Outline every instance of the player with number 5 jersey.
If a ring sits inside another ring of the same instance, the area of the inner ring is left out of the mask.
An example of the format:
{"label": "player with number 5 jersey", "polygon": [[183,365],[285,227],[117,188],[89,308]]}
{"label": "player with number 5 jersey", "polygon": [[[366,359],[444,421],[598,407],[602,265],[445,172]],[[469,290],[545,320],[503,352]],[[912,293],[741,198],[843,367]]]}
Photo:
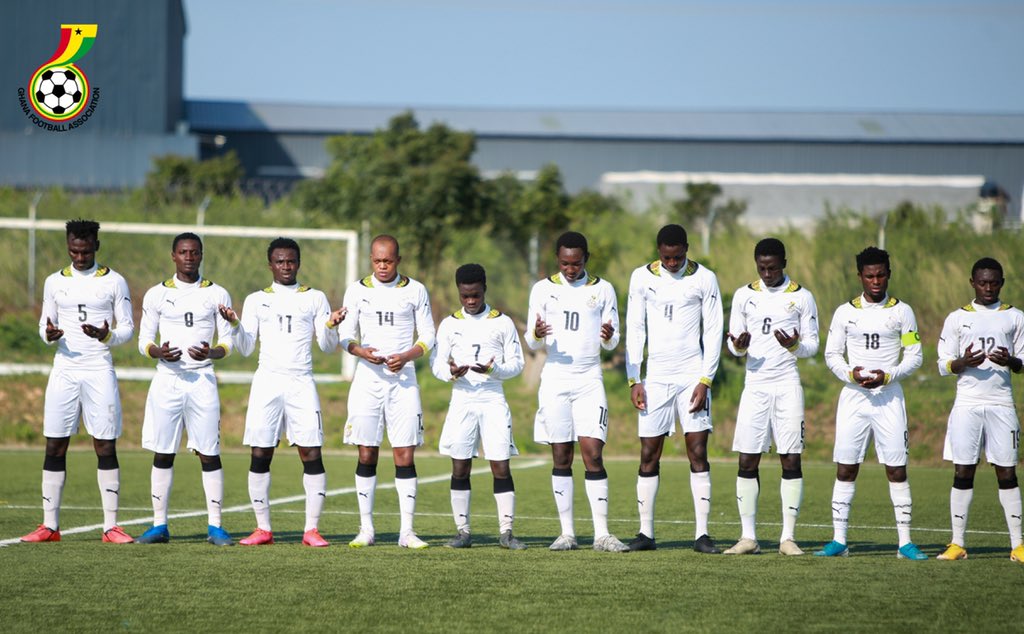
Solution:
{"label": "player with number 5 jersey", "polygon": [[816,556],[847,556],[847,531],[857,475],[873,435],[878,460],[885,465],[899,539],[898,558],[920,561],[928,558],[911,540],[912,499],[907,474],[909,435],[904,396],[900,382],[922,365],[922,352],[916,319],[912,307],[887,293],[891,273],[889,253],[875,247],[868,247],[855,257],[863,293],[837,308],[832,318],[826,344],[825,360],[828,367],[844,385],[840,394],[836,418],[834,460],[838,465],[832,500],[834,537]]}
{"label": "player with number 5 jersey", "polygon": [[608,529],[608,479],[602,456],[607,435],[608,411],[600,363],[600,350],[613,350],[620,338],[616,295],[610,283],[588,273],[585,268],[589,255],[586,237],[576,232],[565,232],[556,240],[555,251],[559,272],[534,284],[530,294],[525,341],[532,350],[546,349],[547,357],[542,370],[534,432],[535,441],[553,447],[552,487],[562,531],[551,545],[550,550],[563,551],[577,549],[574,525],[572,464],[575,442],[579,443],[586,471],[585,484],[594,526],[594,551],[621,552],[626,548]]}

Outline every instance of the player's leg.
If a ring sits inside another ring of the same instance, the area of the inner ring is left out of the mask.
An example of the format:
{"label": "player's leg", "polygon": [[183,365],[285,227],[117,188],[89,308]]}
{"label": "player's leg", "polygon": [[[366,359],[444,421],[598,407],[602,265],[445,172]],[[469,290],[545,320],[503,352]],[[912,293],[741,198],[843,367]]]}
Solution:
{"label": "player's leg", "polygon": [[[628,547],[631,551],[656,550],[656,539],[654,522],[656,500],[660,482],[660,461],[667,432],[658,435],[640,438],[641,444],[641,452],[636,489],[640,526],[639,531],[635,538],[629,542]],[[669,426],[674,421],[669,420]]]}
{"label": "player's leg", "polygon": [[608,530],[609,489],[608,475],[603,462],[603,449],[607,437],[608,411],[606,395],[602,380],[594,380],[577,387],[572,398],[572,415],[581,455],[585,468],[585,489],[591,510],[594,530],[593,548],[598,551],[607,552],[624,552],[628,548]]}
{"label": "player's leg", "polygon": [[723,552],[728,555],[760,553],[756,530],[756,518],[760,486],[759,467],[761,453],[770,449],[771,435],[771,422],[774,417],[773,405],[774,395],[770,390],[749,386],[743,390],[737,413],[737,419],[732,450],[739,453],[736,483],[736,500],[741,523],[741,537],[735,545]]}
{"label": "player's leg", "polygon": [[154,453],[151,471],[151,502],[153,510],[153,525],[135,540],[141,544],[168,543],[170,538],[167,515],[169,506],[169,500],[173,482],[173,469],[175,457],[175,453]]}
{"label": "player's leg", "polygon": [[1022,543],[1022,501],[1015,468],[1018,458],[1018,448],[1020,437],[1020,426],[1013,407],[987,407],[985,414],[985,446],[987,461],[994,466],[999,489],[999,500],[1003,509],[1008,529],[1011,546],[1011,560],[1024,564],[1024,547]]}
{"label": "player's leg", "polygon": [[224,494],[224,475],[220,453],[220,401],[216,377],[211,367],[202,371],[190,374],[188,380],[182,383],[189,386],[185,396],[184,409],[184,422],[188,437],[187,447],[198,455],[201,468],[201,476],[208,518],[207,541],[215,546],[228,546],[234,543],[222,524],[222,513]]}
{"label": "player's leg", "polygon": [[999,489],[999,500],[1003,509],[1008,529],[1011,546],[1011,560],[1024,564],[1024,546],[1022,546],[1022,503],[1021,494],[1014,466],[995,466],[995,470]]}
{"label": "player's leg", "polygon": [[379,451],[379,447],[383,439],[384,423],[383,419],[386,384],[358,370],[350,388],[347,404],[348,416],[344,430],[344,443],[358,446],[358,458],[354,479],[360,518],[360,529],[348,546],[355,548],[367,547],[375,544],[375,529],[373,520]]}
{"label": "player's leg", "polygon": [[490,464],[493,478],[493,493],[496,503],[499,525],[499,546],[511,550],[523,550],[527,548],[526,544],[513,535],[515,511],[515,491],[513,479],[510,470],[510,459],[500,460],[491,460]]}
{"label": "player's leg", "polygon": [[805,431],[803,387],[798,384],[777,389],[775,393],[772,427],[776,449],[779,455],[782,471],[780,483],[780,495],[782,511],[782,528],[780,536],[780,554],[792,556],[803,555],[802,551],[795,541],[795,527],[802,502],[803,486],[801,456],[804,447]]}
{"label": "player's leg", "polygon": [[153,524],[136,541],[141,544],[166,543],[170,540],[167,516],[173,481],[173,470],[175,455],[180,443],[184,413],[185,395],[178,385],[177,376],[158,372],[154,377],[148,392],[141,435],[142,447],[154,453],[151,475],[151,502],[153,510]]}
{"label": "player's leg", "polygon": [[911,541],[911,530],[913,506],[910,484],[907,478],[907,464],[909,453],[909,434],[902,391],[898,385],[888,393],[873,397],[876,402],[873,430],[879,460],[885,464],[899,541],[898,557],[902,559],[917,560],[924,560],[928,557]]}
{"label": "player's leg", "polygon": [[373,514],[375,499],[375,492],[377,481],[377,467],[379,459],[379,446],[358,445],[358,455],[355,476],[355,486],[360,516],[360,529],[355,538],[349,543],[350,547],[357,548],[375,545],[375,529],[373,519]]}
{"label": "player's leg", "polygon": [[780,554],[794,556],[804,554],[795,541],[795,527],[802,502],[803,487],[801,453],[779,453],[782,471],[782,476],[780,482],[780,495],[782,507],[782,530],[780,536]]}
{"label": "player's leg", "polygon": [[499,532],[499,546],[511,550],[524,550],[528,546],[513,535],[515,512],[515,488],[510,469],[510,458],[519,454],[513,439],[511,412],[503,395],[481,394],[479,396],[478,410],[480,414],[478,429],[484,457],[489,461],[493,479],[493,493],[497,509]]}
{"label": "player's leg", "polygon": [[384,402],[384,418],[389,441],[392,446],[395,466],[395,486],[398,496],[400,515],[399,546],[416,550],[426,548],[429,544],[418,537],[414,531],[414,520],[418,490],[418,479],[414,459],[416,447],[423,443],[423,433],[422,410],[418,385],[414,382],[408,383],[393,382],[389,386],[388,397]]}
{"label": "player's leg", "polygon": [[220,455],[209,455],[198,453],[201,466],[201,474],[208,516],[208,542],[216,546],[231,546],[233,542],[228,532],[222,526],[222,513],[224,494],[224,474]]}
{"label": "player's leg", "polygon": [[45,394],[43,431],[46,443],[41,481],[41,492],[43,511],[43,522],[34,530],[20,539],[24,542],[60,541],[59,522],[62,495],[66,480],[66,455],[71,435],[77,431],[79,404],[79,385],[72,375],[64,370],[54,368],[49,377]]}
{"label": "player's leg", "polygon": [[470,518],[471,485],[470,474],[472,467],[472,458],[460,459],[452,457],[452,474],[450,484],[450,500],[453,518],[457,529],[457,534],[445,546],[453,548],[466,548],[472,545]]}
{"label": "player's leg", "polygon": [[983,442],[984,426],[983,416],[977,411],[983,408],[953,406],[948,419],[943,454],[943,458],[954,463],[954,476],[950,494],[951,540],[945,551],[936,557],[941,560],[959,560],[967,558],[966,543],[966,529],[970,507],[973,499],[974,480]]}
{"label": "player's leg", "polygon": [[97,480],[104,515],[103,528],[103,541],[110,543],[130,543],[134,540],[117,525],[120,487],[119,465],[116,450],[116,439],[120,436],[122,424],[120,396],[116,377],[112,367],[103,371],[81,372],[79,376],[82,418],[87,431],[92,435],[98,463]]}
{"label": "player's leg", "polygon": [[60,541],[59,520],[62,493],[66,479],[66,454],[69,444],[70,438],[48,438],[46,440],[41,487],[42,491],[43,521],[36,529],[21,538],[22,542],[30,543],[54,541]]}
{"label": "player's leg", "polygon": [[247,408],[243,443],[251,447],[250,467],[248,474],[248,491],[257,524],[256,530],[248,537],[239,541],[240,545],[273,545],[273,539],[270,513],[271,463],[279,440],[284,412],[284,389],[286,382],[271,373],[257,370],[252,381]]}
{"label": "player's leg", "polygon": [[318,525],[326,499],[327,482],[325,469],[320,446],[297,446],[298,451],[303,468],[303,486],[306,497],[306,514],[303,541],[304,545],[315,547],[325,547],[330,544],[319,534]]}
{"label": "player's leg", "polygon": [[709,534],[708,526],[710,513],[711,491],[710,465],[707,459],[707,442],[709,431],[693,431],[684,434],[690,468],[690,485],[696,520],[694,550],[707,554],[716,554],[720,553]]}
{"label": "player's leg", "polygon": [[574,456],[575,442],[570,395],[570,387],[561,382],[542,380],[538,392],[538,410],[535,416],[534,435],[535,442],[551,445],[553,464],[552,468],[551,485],[560,524],[560,534],[550,546],[550,550],[575,550],[577,546],[575,535],[573,512],[574,484],[572,476],[572,465]]}
{"label": "player's leg", "polygon": [[833,459],[836,464],[836,479],[834,484],[831,503],[833,527],[833,539],[820,550],[814,553],[818,556],[848,556],[847,536],[851,507],[855,492],[855,483],[871,437],[871,426],[870,419],[872,407],[866,396],[852,388],[844,388],[840,394],[836,417],[835,443],[833,455]]}

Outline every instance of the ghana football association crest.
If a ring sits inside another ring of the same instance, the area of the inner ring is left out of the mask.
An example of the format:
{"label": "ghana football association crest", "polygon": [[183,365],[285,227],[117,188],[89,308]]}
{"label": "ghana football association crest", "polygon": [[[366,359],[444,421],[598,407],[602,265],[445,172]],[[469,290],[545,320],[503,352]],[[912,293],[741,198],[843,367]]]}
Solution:
{"label": "ghana football association crest", "polygon": [[19,98],[23,112],[39,127],[50,131],[63,132],[73,129],[85,123],[92,114],[99,100],[99,89],[91,86],[85,73],[76,63],[91,50],[97,34],[97,24],[62,24],[60,31],[60,39],[57,49],[52,56],[35,70],[25,88],[19,88]]}

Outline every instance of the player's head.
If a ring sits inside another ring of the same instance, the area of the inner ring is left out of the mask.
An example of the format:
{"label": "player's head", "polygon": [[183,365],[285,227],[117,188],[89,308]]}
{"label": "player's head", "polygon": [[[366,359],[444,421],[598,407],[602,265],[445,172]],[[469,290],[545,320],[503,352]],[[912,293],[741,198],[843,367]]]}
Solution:
{"label": "player's head", "polygon": [[687,233],[683,227],[677,224],[670,224],[662,227],[657,234],[657,247],[661,266],[670,272],[675,273],[682,269],[687,260],[688,242]]}
{"label": "player's head", "polygon": [[776,238],[769,237],[761,240],[755,245],[754,254],[755,263],[759,277],[765,285],[773,287],[781,283],[785,279],[786,255],[784,244]]}
{"label": "player's head", "polygon": [[268,247],[268,263],[276,283],[289,286],[296,283],[297,273],[300,267],[301,256],[299,246],[295,240],[288,238],[280,237],[273,240]]}
{"label": "player's head", "polygon": [[989,257],[979,259],[973,266],[970,283],[976,294],[975,300],[978,304],[989,305],[999,301],[999,295],[1004,283],[1004,277],[1002,265],[996,260]]}
{"label": "player's head", "polygon": [[869,301],[877,303],[885,297],[891,273],[889,254],[884,250],[871,246],[857,254],[856,259],[859,277],[862,283],[864,294]]}
{"label": "player's head", "polygon": [[486,277],[485,269],[479,264],[471,263],[460,266],[455,272],[455,280],[464,312],[475,315],[482,311],[485,307]]}
{"label": "player's head", "polygon": [[398,269],[401,259],[398,240],[391,235],[381,234],[374,238],[371,243],[370,255],[373,274],[377,280],[387,283],[393,281],[398,274]]}
{"label": "player's head", "polygon": [[95,255],[101,246],[98,237],[99,223],[91,220],[78,219],[66,221],[66,238],[68,251],[71,258],[73,267],[77,270],[87,270],[93,267],[95,263]]}
{"label": "player's head", "polygon": [[172,243],[172,260],[175,264],[178,277],[183,281],[194,281],[198,276],[203,254],[203,245],[199,236],[189,231],[176,236]]}
{"label": "player's head", "polygon": [[585,266],[589,256],[587,240],[583,234],[572,231],[561,234],[558,238],[555,246],[556,258],[560,272],[570,282],[580,279],[585,273]]}

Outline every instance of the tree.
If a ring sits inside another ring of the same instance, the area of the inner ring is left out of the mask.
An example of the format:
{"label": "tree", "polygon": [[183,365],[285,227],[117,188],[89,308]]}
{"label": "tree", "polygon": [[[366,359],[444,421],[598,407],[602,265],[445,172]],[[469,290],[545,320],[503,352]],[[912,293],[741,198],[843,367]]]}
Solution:
{"label": "tree", "polygon": [[478,169],[469,162],[475,148],[475,135],[468,132],[457,132],[438,122],[423,131],[410,111],[391,118],[387,128],[377,130],[370,136],[351,135],[331,137],[327,142],[327,150],[333,159],[323,179],[301,183],[295,198],[303,208],[319,210],[345,223],[354,224],[367,220],[373,231],[393,233],[403,239],[403,253],[410,253],[422,272],[429,273],[435,269],[454,230],[480,225],[483,219],[482,188]]}
{"label": "tree", "polygon": [[190,157],[175,155],[167,155],[156,157],[153,162],[153,168],[147,175],[143,190],[147,204],[156,205],[171,203],[190,204],[198,204],[205,196],[219,196],[230,197],[239,193],[238,185],[244,172],[236,153],[231,150],[222,156],[200,161]]}
{"label": "tree", "polygon": [[747,205],[746,201],[729,198],[723,204],[715,205],[715,199],[720,196],[722,192],[721,187],[716,184],[708,182],[696,183],[686,183],[686,198],[672,203],[673,209],[677,216],[677,220],[686,228],[698,226],[704,227],[709,217],[713,214],[713,219],[711,229],[731,229],[737,225],[739,217],[746,211]]}

